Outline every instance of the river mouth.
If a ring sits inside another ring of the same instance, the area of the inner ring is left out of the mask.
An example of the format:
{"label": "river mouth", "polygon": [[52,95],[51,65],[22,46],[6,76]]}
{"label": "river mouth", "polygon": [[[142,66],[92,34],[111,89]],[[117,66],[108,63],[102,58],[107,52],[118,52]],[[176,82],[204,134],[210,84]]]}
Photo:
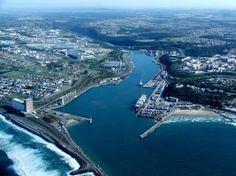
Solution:
{"label": "river mouth", "polygon": [[[132,107],[142,93],[149,95],[154,89],[141,89],[138,85],[141,79],[144,83],[150,79],[159,71],[160,67],[152,62],[153,58],[137,52],[133,52],[130,57],[134,63],[135,68],[132,74],[125,81],[118,85],[108,85],[91,89],[59,110],[69,113],[91,117],[93,118],[93,125],[81,124],[70,127],[69,132],[74,140],[94,162],[98,164],[108,175],[116,176],[143,175],[165,176],[180,175],[208,175],[210,174],[219,175],[223,172],[227,175],[233,175],[234,171],[232,164],[222,165],[223,162],[231,163],[236,163],[236,153],[234,149],[236,146],[236,141],[232,140],[236,135],[236,128],[223,122],[203,122],[194,123],[189,121],[177,123],[168,123],[164,125],[149,137],[144,140],[140,140],[138,136],[155,123],[153,120],[144,118],[136,117]],[[219,155],[223,150],[224,154]]]}

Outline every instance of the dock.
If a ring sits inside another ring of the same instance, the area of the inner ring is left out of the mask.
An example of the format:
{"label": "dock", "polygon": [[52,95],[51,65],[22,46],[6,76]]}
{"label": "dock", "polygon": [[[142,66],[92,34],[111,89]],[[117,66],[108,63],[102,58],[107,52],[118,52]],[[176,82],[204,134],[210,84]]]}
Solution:
{"label": "dock", "polygon": [[149,81],[142,86],[144,88],[153,88],[157,85],[157,81],[155,80],[151,80]]}

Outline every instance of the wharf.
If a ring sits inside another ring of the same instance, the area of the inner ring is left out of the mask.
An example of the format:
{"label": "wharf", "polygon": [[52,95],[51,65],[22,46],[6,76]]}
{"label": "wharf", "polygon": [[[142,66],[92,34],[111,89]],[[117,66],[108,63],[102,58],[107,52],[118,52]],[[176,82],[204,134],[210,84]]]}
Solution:
{"label": "wharf", "polygon": [[157,81],[155,80],[151,80],[149,81],[141,87],[145,88],[152,88],[156,86],[157,85]]}
{"label": "wharf", "polygon": [[164,80],[165,80],[165,78],[167,75],[166,71],[162,71],[160,72],[159,72],[150,80],[141,87],[146,88],[154,88]]}

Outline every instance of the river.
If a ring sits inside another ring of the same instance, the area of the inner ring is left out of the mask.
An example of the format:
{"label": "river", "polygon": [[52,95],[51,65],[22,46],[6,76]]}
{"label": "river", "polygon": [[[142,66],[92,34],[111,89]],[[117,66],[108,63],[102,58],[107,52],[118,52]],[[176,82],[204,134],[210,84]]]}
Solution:
{"label": "river", "polygon": [[[140,80],[146,81],[153,77],[159,70],[159,66],[152,63],[153,58],[139,53],[132,53],[131,58],[135,65],[135,69],[131,75],[119,85],[108,85],[91,89],[61,109],[59,110],[69,113],[87,116],[93,118],[93,124],[80,124],[72,126],[69,130],[72,137],[91,159],[98,164],[108,175],[115,176],[128,176],[132,175],[139,176],[177,176],[181,175],[194,176],[207,176],[211,175],[218,176],[235,176],[236,150],[236,123],[228,122],[219,118],[199,117],[191,118],[174,117],[169,120],[159,129],[144,140],[139,139],[138,136],[148,128],[155,123],[150,119],[136,117],[132,108],[139,96],[143,93],[150,94],[153,89],[143,89],[137,86]],[[72,158],[49,143],[6,121],[1,116],[0,125],[0,176],[7,176],[25,175],[30,176],[41,176],[45,175],[52,176],[65,176],[73,169],[78,167],[78,163]]]}
{"label": "river", "polygon": [[154,176],[193,175],[213,175],[217,176],[224,175],[235,175],[235,169],[234,164],[236,161],[236,140],[234,140],[236,136],[236,129],[234,124],[226,122],[220,119],[201,118],[198,120],[195,118],[180,119],[175,117],[168,122],[146,139],[142,140],[137,137],[154,123],[154,120],[136,117],[132,108],[138,97],[143,93],[149,95],[153,89],[143,89],[137,86],[140,80],[147,81],[150,79],[159,71],[160,67],[152,63],[153,58],[140,53],[135,52],[131,54],[131,58],[135,65],[135,69],[128,79],[118,85],[109,85],[91,89],[64,107],[59,110],[73,114],[82,115],[93,118],[93,125],[81,124],[72,126],[69,130],[72,137],[91,159],[97,163],[108,174],[114,176],[128,176],[132,175],[141,176],[145,175]]}

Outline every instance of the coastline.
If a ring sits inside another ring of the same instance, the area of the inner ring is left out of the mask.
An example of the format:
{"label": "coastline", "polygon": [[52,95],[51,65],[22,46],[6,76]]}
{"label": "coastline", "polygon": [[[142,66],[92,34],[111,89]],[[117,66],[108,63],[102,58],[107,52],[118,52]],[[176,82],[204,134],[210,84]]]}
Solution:
{"label": "coastline", "polygon": [[[199,116],[199,111],[201,115],[202,114],[208,115],[212,113],[213,113],[214,110],[204,110],[206,109],[198,110],[180,110],[180,108],[177,112],[176,110],[176,114],[174,113],[173,115],[184,115],[192,118],[193,114],[195,116]],[[67,136],[68,138],[71,142],[71,146],[73,145],[77,146],[77,147],[79,151],[77,154],[81,157],[80,155],[81,153],[89,160],[86,156],[82,149],[79,148],[79,147],[73,140],[70,136],[67,129],[71,127],[72,125],[77,124],[76,120],[71,119],[73,120],[69,121],[67,121],[67,122],[64,126],[64,132]],[[111,84],[118,84],[122,81],[123,81],[128,77],[126,77],[118,83],[109,83],[96,85],[88,87],[85,90],[81,91],[79,95],[74,98],[76,98],[81,95],[87,91],[92,88],[101,86]],[[49,142],[54,144],[55,141],[49,136],[43,133],[42,135],[39,130],[39,134],[35,134],[38,136],[39,136],[47,141],[48,140]],[[61,148],[59,146],[58,148],[65,152],[66,148],[65,147],[67,146],[62,146],[64,145],[60,143],[59,145],[62,145]],[[72,172],[70,173],[77,175],[75,174],[79,173],[79,168],[78,170]],[[95,166],[96,167],[100,170],[102,175],[104,175],[106,174],[101,172],[103,172],[99,167]],[[71,156],[73,157],[73,153],[66,152],[67,153]],[[77,161],[81,159],[79,158],[78,158]],[[79,162],[78,162],[79,164],[81,163]],[[93,165],[95,164],[93,163],[92,163]],[[20,126],[19,124],[18,126]],[[29,129],[28,131],[30,131]],[[43,136],[40,136],[41,135]]]}
{"label": "coastline", "polygon": [[[80,167],[75,170],[70,172],[70,175],[73,175],[89,173],[94,173],[91,175],[101,176],[106,175],[102,170],[102,169],[89,159],[83,151],[73,140],[68,132],[68,128],[76,124],[80,123],[75,119],[71,119],[66,121],[65,125],[62,125],[63,133],[59,131],[51,125],[44,122],[39,119],[35,119],[35,117],[27,117],[27,118],[11,112],[5,109],[5,104],[0,106],[0,113],[6,120],[20,128],[25,129],[26,131],[35,135],[49,143],[53,144],[60,150],[64,152],[73,158],[77,161]],[[54,109],[62,107],[69,103],[89,90],[94,88],[111,84],[119,84],[125,80],[132,72],[135,67],[132,61],[126,56],[124,59],[128,66],[126,72],[121,75],[119,81],[108,81],[102,84],[98,83],[89,86],[79,91],[77,95],[72,98],[71,100],[60,106],[47,108],[51,103],[44,105],[43,108],[48,109]],[[66,141],[62,141],[61,134],[65,140]]]}
{"label": "coastline", "polygon": [[[162,114],[164,115],[152,115],[153,112],[151,112],[147,110],[147,114],[140,114],[140,110],[136,113],[137,115],[148,118],[153,118],[156,123],[150,128],[140,135],[138,136],[142,139],[146,138],[148,135],[152,133],[164,123],[168,121],[172,117],[176,117],[180,119],[185,119],[186,116],[189,119],[195,119],[195,117],[203,117],[207,119],[214,119],[223,118],[231,120],[235,120],[236,118],[226,117],[219,110],[215,109],[211,109],[201,105],[200,109],[192,107],[178,108],[180,107],[174,107],[174,104],[172,104],[172,107],[167,111]],[[157,58],[152,61],[156,64],[160,66],[160,71],[154,76],[153,80],[157,78],[157,77],[161,75],[165,75],[168,76],[168,73],[165,66],[161,63],[159,58]],[[145,103],[150,101],[148,99],[153,97],[152,96],[156,89],[160,88],[157,86],[154,91],[145,102],[143,107],[145,108],[148,107],[148,103],[146,105]],[[164,86],[168,85],[168,80],[163,78],[159,78],[163,81],[165,81],[166,85]],[[163,92],[159,93],[159,90],[158,91],[159,97],[164,99],[162,95]],[[148,80],[147,85],[149,82]]]}
{"label": "coastline", "polygon": [[68,119],[65,125],[65,126],[67,129],[74,125],[79,124],[79,122],[77,120],[73,119],[69,119],[69,121]]}
{"label": "coastline", "polygon": [[[88,173],[92,172],[96,175],[100,176],[101,175],[106,175],[99,166],[95,166],[97,165],[87,157],[85,153],[74,141],[71,137],[68,131],[69,128],[74,125],[80,123],[75,119],[71,119],[69,120],[63,125],[63,135],[65,135],[69,143],[68,144],[64,143],[63,143],[55,136],[49,133],[47,134],[44,130],[40,129],[38,130],[33,128],[36,124],[33,125],[25,123],[24,118],[20,117],[23,119],[23,122],[17,118],[15,119],[9,119],[16,125],[21,127],[47,141],[53,144],[61,150],[66,153],[72,157],[76,159],[82,169],[78,169],[69,173],[72,175],[75,175],[83,173]],[[195,117],[200,115],[201,116],[217,116],[218,114],[215,110],[205,109],[195,110],[187,110],[177,109],[173,112],[172,116],[182,116]],[[87,87],[79,92],[77,96],[72,99],[64,105],[63,106],[72,101],[76,98],[87,92],[89,90],[93,88],[94,88],[111,84],[118,84],[122,82],[126,79],[127,79],[130,74],[134,68],[134,66],[133,65],[129,71],[130,72],[126,72],[126,76],[123,79],[116,82],[107,82],[103,84],[97,84]],[[55,107],[54,107],[50,108],[51,109],[55,109]],[[58,131],[58,133],[62,133],[62,132]],[[0,107],[0,111],[1,113],[1,109]]]}
{"label": "coastline", "polygon": [[[38,108],[39,109],[44,109],[42,108],[49,109],[57,109],[62,107],[65,106],[71,102],[75,99],[77,98],[91,89],[96,88],[102,86],[111,85],[115,85],[119,84],[127,79],[131,73],[132,73],[135,68],[135,66],[131,59],[126,55],[125,57],[124,55],[124,60],[128,67],[127,66],[127,71],[120,75],[119,76],[120,79],[116,81],[112,80],[112,78],[108,78],[111,79],[107,81],[107,79],[107,78],[103,80],[102,81],[106,80],[106,82],[104,83],[95,83],[86,87],[81,90],[74,90],[76,91],[76,95],[68,101],[66,102],[62,105],[54,106],[50,107],[51,104],[53,104],[53,102],[51,102],[43,106]],[[58,98],[59,99],[64,96],[64,95]]]}
{"label": "coastline", "polygon": [[173,112],[172,116],[186,116],[191,117],[202,116],[206,117],[204,116],[208,117],[206,116],[213,117],[218,116],[220,115],[213,110],[206,109],[194,110],[178,109],[177,109]]}
{"label": "coastline", "polygon": [[52,126],[48,124],[42,123],[44,122],[37,120],[39,119],[32,119],[35,117],[24,117],[8,112],[1,108],[0,109],[0,115],[2,115],[6,120],[20,128],[25,129],[26,131],[35,135],[49,143],[54,145],[60,150],[67,154],[76,160],[79,166],[79,168],[77,168],[69,173],[70,175],[74,175],[88,173],[92,173],[98,176],[100,176],[107,175],[91,161],[89,159],[79,147],[80,146],[76,145],[69,135],[69,134],[66,127],[62,128],[64,129],[64,133],[59,132],[59,131]]}
{"label": "coastline", "polygon": [[[197,110],[195,109],[182,109],[178,108],[174,110],[171,114],[171,116],[203,116],[207,116],[214,117],[219,116],[223,117],[222,114],[224,111],[219,110],[217,109],[213,109],[206,107],[202,105],[201,107],[202,108]],[[166,69],[166,66],[161,63],[159,58],[155,58],[153,62],[155,64],[160,66],[160,71],[154,77],[154,78],[161,74],[164,70],[165,71],[168,73]],[[151,54],[149,54],[144,51],[144,54],[155,57]],[[229,113],[230,115],[230,112],[226,112]]]}

